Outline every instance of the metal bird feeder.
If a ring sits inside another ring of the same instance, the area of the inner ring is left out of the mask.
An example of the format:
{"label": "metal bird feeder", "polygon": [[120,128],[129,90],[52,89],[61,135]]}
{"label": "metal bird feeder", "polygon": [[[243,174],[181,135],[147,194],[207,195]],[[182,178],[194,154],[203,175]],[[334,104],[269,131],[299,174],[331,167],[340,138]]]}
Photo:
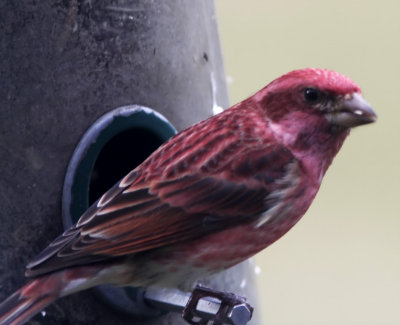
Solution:
{"label": "metal bird feeder", "polygon": [[[6,0],[1,3],[0,81],[0,169],[2,173],[0,180],[0,245],[1,273],[0,299],[2,300],[26,282],[23,274],[25,265],[63,230],[63,224],[68,227],[93,200],[121,177],[117,172],[107,176],[107,165],[122,173],[131,168],[174,133],[174,127],[179,130],[208,117],[221,107],[228,107],[228,100],[213,3],[211,0],[191,2],[181,0],[165,1],[77,1],[18,1]],[[108,296],[106,304],[90,290],[60,299],[34,318],[35,322],[42,324],[185,324],[178,313],[159,312],[167,305],[171,296],[160,294],[135,292],[127,294],[127,305],[107,289],[103,295]],[[253,280],[254,268],[248,261],[216,276],[202,280],[203,284],[218,290],[230,291],[248,297],[249,303],[256,304]],[[111,151],[116,158],[121,157],[127,142],[137,143],[130,150],[130,154],[122,159],[108,160]],[[128,160],[133,166],[118,165]],[[255,314],[251,323],[260,324]],[[153,300],[152,309],[144,299]],[[142,307],[132,307],[132,301]],[[117,303],[110,307],[110,300]]]}

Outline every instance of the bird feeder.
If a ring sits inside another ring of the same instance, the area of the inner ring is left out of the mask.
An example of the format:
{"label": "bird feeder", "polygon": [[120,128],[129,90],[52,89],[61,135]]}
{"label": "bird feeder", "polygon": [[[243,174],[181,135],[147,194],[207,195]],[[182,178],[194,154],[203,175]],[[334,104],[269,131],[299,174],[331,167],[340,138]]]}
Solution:
{"label": "bird feeder", "polygon": [[[18,2],[6,0],[2,3],[1,20],[3,25],[0,55],[1,86],[0,91],[0,169],[2,173],[0,180],[0,247],[1,301],[25,283],[24,266],[78,218],[88,205],[121,177],[120,173],[130,170],[175,132],[206,118],[228,105],[228,99],[213,2],[209,0],[192,2],[180,1],[56,1]],[[178,313],[166,313],[156,306],[132,307],[131,301],[141,303],[144,296],[137,291],[126,294],[128,305],[106,288],[99,299],[98,291],[89,290],[60,299],[34,318],[39,324],[185,324]],[[251,304],[256,305],[253,276],[254,268],[249,261],[215,276],[202,280],[203,284],[218,290],[230,291],[247,297]],[[154,302],[160,297],[151,293]],[[252,324],[259,323],[255,314]]]}

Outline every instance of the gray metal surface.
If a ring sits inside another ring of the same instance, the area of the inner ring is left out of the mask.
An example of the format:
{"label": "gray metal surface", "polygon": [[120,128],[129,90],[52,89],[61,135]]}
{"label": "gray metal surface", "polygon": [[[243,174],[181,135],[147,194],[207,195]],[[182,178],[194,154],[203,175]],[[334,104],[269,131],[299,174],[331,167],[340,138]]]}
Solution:
{"label": "gray metal surface", "polygon": [[[145,291],[144,296],[147,303],[151,306],[157,307],[161,310],[167,310],[182,313],[189,300],[190,294],[181,292],[182,291],[171,289],[165,289],[159,290],[150,288]],[[235,304],[227,314],[224,320],[225,324],[238,325],[247,325],[251,317],[251,311],[246,304]],[[213,320],[222,304],[218,299],[204,298],[199,300],[196,309],[196,313],[204,320]]]}
{"label": "gray metal surface", "polygon": [[[0,261],[0,300],[5,298],[24,283],[24,266],[62,231],[61,211],[61,194],[66,167],[76,145],[86,130],[99,116],[116,107],[131,104],[144,105],[157,110],[168,118],[178,130],[210,116],[216,106],[228,107],[228,101],[213,4],[212,0],[198,1],[175,0],[171,1],[109,0],[89,1],[73,0],[57,1],[5,0],[0,3],[0,168]],[[59,300],[34,319],[34,324],[184,324],[179,314],[171,313],[155,320],[135,320],[108,307],[89,290]],[[201,281],[205,285],[247,296],[251,304],[255,304],[251,266],[247,262],[217,276]]]}

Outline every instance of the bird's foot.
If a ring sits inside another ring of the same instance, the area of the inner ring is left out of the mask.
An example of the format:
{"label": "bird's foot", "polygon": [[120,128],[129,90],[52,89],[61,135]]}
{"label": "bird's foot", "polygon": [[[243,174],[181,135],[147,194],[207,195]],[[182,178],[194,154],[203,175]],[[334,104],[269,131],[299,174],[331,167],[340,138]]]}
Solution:
{"label": "bird's foot", "polygon": [[[232,293],[218,291],[203,287],[204,286],[197,285],[193,291],[183,311],[182,316],[189,324],[203,325],[207,325],[210,320],[212,325],[224,325],[224,320],[228,319],[231,312],[235,306],[241,305],[245,304],[252,315],[253,310],[252,306],[246,302],[246,298],[241,296],[236,295]],[[220,307],[215,315],[214,319],[209,320],[202,318],[199,314],[197,310],[197,306],[200,299],[208,297],[217,299],[221,302]]]}

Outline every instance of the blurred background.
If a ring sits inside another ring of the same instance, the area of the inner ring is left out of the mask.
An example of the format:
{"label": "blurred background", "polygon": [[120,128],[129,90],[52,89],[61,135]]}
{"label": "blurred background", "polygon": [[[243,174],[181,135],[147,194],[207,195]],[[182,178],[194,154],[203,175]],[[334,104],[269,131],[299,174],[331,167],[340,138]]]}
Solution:
{"label": "blurred background", "polygon": [[400,215],[399,211],[400,157],[399,99],[400,87],[400,2],[387,0],[377,1],[343,0],[330,1],[312,0],[286,0],[276,1],[246,0],[216,0],[219,27],[231,102],[233,104],[249,96],[277,77],[293,69],[309,67],[320,67],[336,70],[352,78],[363,90],[364,96],[373,106],[379,117],[376,124],[361,127],[354,130],[328,172],[313,205],[302,220],[286,236],[255,257],[260,270],[258,282],[263,325],[278,324],[400,324]]}

